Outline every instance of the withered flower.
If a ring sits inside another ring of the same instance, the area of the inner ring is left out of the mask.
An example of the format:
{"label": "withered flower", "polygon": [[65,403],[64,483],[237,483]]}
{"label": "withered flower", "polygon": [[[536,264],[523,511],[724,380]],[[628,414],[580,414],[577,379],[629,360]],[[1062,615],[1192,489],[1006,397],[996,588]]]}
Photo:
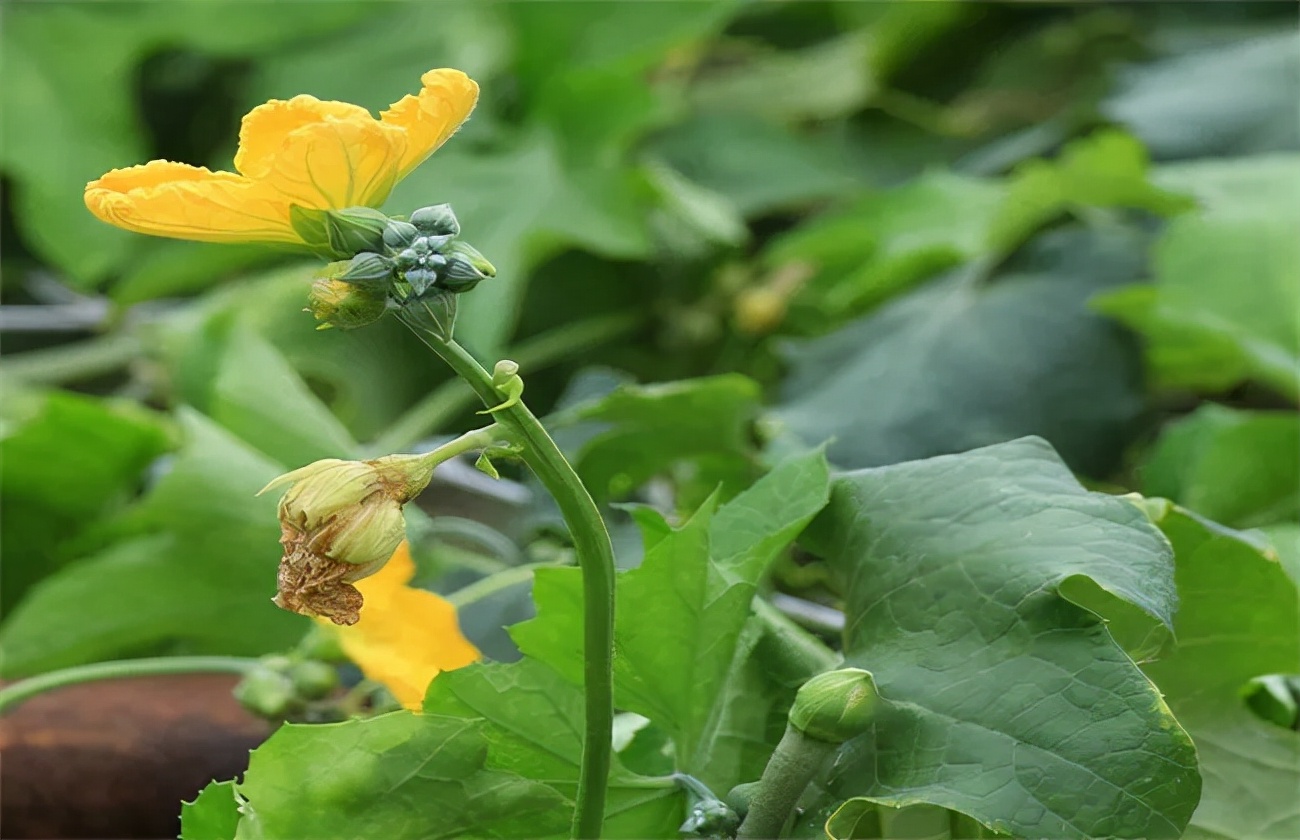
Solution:
{"label": "withered flower", "polygon": [[363,598],[353,583],[380,570],[406,536],[402,506],[420,493],[429,482],[436,462],[427,455],[392,455],[368,461],[322,460],[276,478],[260,492],[291,485],[278,504],[284,551],[278,571],[278,593],[273,601],[280,607],[304,615],[325,617],[336,624],[351,625],[358,621]]}

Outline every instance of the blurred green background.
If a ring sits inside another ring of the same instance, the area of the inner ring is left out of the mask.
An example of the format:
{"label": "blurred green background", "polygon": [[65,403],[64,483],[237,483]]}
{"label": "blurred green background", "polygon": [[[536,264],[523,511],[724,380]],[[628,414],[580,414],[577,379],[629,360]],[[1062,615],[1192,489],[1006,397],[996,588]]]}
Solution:
{"label": "blurred green background", "polygon": [[[480,82],[484,97],[467,127],[393,192],[389,212],[447,201],[500,274],[466,297],[457,335],[483,359],[514,357],[524,366],[530,404],[552,420],[601,502],[640,500],[686,509],[717,484],[741,488],[772,454],[829,439],[831,460],[844,469],[890,463],[1040,434],[1094,487],[1164,495],[1231,526],[1266,528],[1293,564],[1300,516],[1297,360],[1300,356],[1300,41],[1293,4],[693,2],[8,3],[2,10],[3,223],[0,395],[4,677],[127,655],[167,652],[263,653],[293,643],[306,624],[270,605],[278,549],[273,500],[251,495],[275,474],[314,459],[399,451],[474,423],[467,396],[394,321],[352,333],[318,332],[301,307],[314,265],[263,247],[200,245],[137,237],[99,223],[82,207],[82,186],[107,170],[160,157],[229,169],[241,114],[262,101],[305,93],[380,109],[416,88],[425,69],[458,66]],[[460,581],[557,546],[545,509],[489,513],[467,506],[509,538],[458,519],[474,551],[442,542],[450,528],[424,522],[426,583]],[[516,603],[465,620],[487,634]],[[783,588],[811,586],[790,569]]]}

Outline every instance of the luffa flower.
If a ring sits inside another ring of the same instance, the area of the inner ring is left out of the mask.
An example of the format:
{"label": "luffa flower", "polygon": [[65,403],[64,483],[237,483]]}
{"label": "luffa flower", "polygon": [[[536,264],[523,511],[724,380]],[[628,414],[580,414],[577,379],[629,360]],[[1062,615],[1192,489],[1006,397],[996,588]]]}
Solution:
{"label": "luffa flower", "polygon": [[376,118],[359,106],[300,95],[286,101],[274,100],[254,108],[242,121],[234,173],[158,160],[139,166],[113,170],[86,186],[85,204],[100,220],[137,233],[210,242],[270,242],[304,244],[291,221],[291,207],[317,211],[380,206],[395,184],[446,141],[468,117],[477,100],[479,86],[460,70],[436,69],[423,74],[420,94],[405,96]]}
{"label": "luffa flower", "polygon": [[379,572],[355,583],[366,599],[358,623],[334,628],[342,649],[368,678],[383,683],[406,708],[419,711],[429,683],[441,672],[466,666],[478,660],[481,653],[461,634],[455,607],[433,592],[408,586],[416,570],[407,544],[404,540]]}

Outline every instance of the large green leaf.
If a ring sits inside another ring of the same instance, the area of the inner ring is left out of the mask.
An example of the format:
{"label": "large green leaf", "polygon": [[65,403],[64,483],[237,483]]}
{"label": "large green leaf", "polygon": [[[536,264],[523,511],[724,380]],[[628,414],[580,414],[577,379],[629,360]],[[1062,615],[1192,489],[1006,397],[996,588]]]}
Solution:
{"label": "large green leaf", "polygon": [[1043,235],[989,279],[986,266],[976,263],[924,287],[827,336],[793,346],[786,352],[792,366],[775,415],[786,431],[810,444],[830,440],[829,455],[834,464],[848,468],[874,466],[958,451],[1034,433],[1049,439],[1073,468],[1099,476],[1114,468],[1144,403],[1137,352],[1126,335],[1087,310],[1085,303],[1094,292],[1135,278],[1141,270],[1141,242],[1132,232],[1073,229]]}
{"label": "large green leaf", "polygon": [[[787,460],[745,492],[719,508],[714,496],[686,523],[649,546],[641,566],[618,575],[615,641],[615,696],[619,707],[642,714],[672,733],[679,770],[695,774],[718,789],[741,780],[719,773],[718,768],[739,767],[742,742],[719,730],[725,682],[737,656],[742,629],[750,616],[757,583],[773,558],[786,547],[825,503],[828,473],[822,453],[814,452]],[[582,680],[581,621],[581,577],[576,569],[539,570],[533,590],[539,617],[513,628],[512,634],[524,653],[548,664],[575,683]]]}
{"label": "large green leaf", "polygon": [[571,804],[548,786],[504,771],[484,769],[489,745],[476,720],[398,712],[374,718],[322,725],[285,725],[253,753],[238,791],[246,800],[237,838],[297,840],[307,837],[348,837],[369,840],[427,840],[434,838],[539,838],[565,835],[571,819]]}
{"label": "large green leaf", "polygon": [[1300,835],[1300,734],[1263,721],[1248,710],[1241,695],[1248,681],[1260,675],[1300,673],[1300,604],[1296,583],[1256,540],[1202,519],[1163,500],[1149,500],[1145,509],[1171,542],[1177,558],[1176,579],[1181,602],[1175,623],[1177,647],[1172,655],[1144,667],[1195,741],[1205,788],[1186,837],[1198,840],[1289,840]]}
{"label": "large green leaf", "polygon": [[1209,403],[1166,427],[1141,473],[1144,494],[1168,498],[1208,518],[1239,528],[1264,525],[1284,519],[1300,520],[1300,419],[1294,412],[1237,410]]}
{"label": "large green leaf", "polygon": [[844,474],[834,481],[830,504],[809,530],[811,546],[843,577],[846,587],[845,661],[872,672],[885,705],[869,733],[846,744],[830,780],[831,791],[893,805],[931,803],[962,812],[999,831],[1027,837],[1179,837],[1195,807],[1200,787],[1193,745],[1151,684],[1111,638],[1101,617],[1062,597],[1061,584],[1080,576],[1167,625],[1176,605],[1169,545],[1137,509],[1123,500],[1086,491],[1042,440],[1025,439],[956,455]]}
{"label": "large green leaf", "polygon": [[[543,664],[527,659],[511,664],[478,664],[442,675],[431,684],[424,706],[425,713],[482,721],[480,730],[488,743],[487,766],[544,783],[571,800],[575,797],[583,744],[584,701],[581,689]],[[684,817],[684,793],[672,779],[650,779],[630,773],[616,763],[611,776],[603,837],[615,838],[671,837]]]}
{"label": "large green leaf", "polygon": [[1155,285],[1118,290],[1097,301],[1099,308],[1141,331],[1147,338],[1149,363],[1159,381],[1169,387],[1220,390],[1250,379],[1294,399],[1300,396],[1300,287],[1294,269],[1300,262],[1300,204],[1293,199],[1300,189],[1300,156],[1271,156],[1228,160],[1216,160],[1165,167],[1156,172],[1157,184],[1194,195],[1201,209],[1171,221],[1154,249]]}
{"label": "large green leaf", "polygon": [[691,485],[710,493],[720,482],[729,496],[747,483],[754,470],[755,446],[750,428],[759,410],[759,388],[753,380],[732,373],[719,376],[659,384],[621,386],[606,396],[566,409],[557,419],[560,424],[589,423],[600,429],[583,443],[574,460],[579,473],[598,501],[625,496],[658,474],[672,474],[680,464],[687,464]]}
{"label": "large green leaf", "polygon": [[212,417],[243,440],[281,463],[297,466],[323,458],[345,458],[354,454],[356,445],[343,425],[309,389],[298,374],[273,345],[246,327],[237,327],[229,334],[212,387],[209,408]]}
{"label": "large green leaf", "polygon": [[280,551],[274,498],[253,495],[282,469],[230,436],[198,413],[186,410],[179,415],[185,441],[174,461],[146,498],[114,526],[121,540],[94,555],[75,562],[40,583],[6,620],[0,634],[5,653],[5,674],[15,676],[134,653],[168,644],[190,652],[257,654],[283,648],[302,634],[305,620],[278,609],[269,601],[275,590],[275,568]]}

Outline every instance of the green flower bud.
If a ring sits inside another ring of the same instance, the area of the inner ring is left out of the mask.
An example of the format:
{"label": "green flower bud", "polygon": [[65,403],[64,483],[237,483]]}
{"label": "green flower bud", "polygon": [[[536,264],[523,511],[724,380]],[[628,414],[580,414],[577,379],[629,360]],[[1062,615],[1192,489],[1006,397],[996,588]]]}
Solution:
{"label": "green flower bud", "polygon": [[384,244],[383,233],[390,220],[382,212],[365,207],[353,207],[340,210],[314,210],[295,205],[290,207],[290,221],[295,231],[314,250],[331,259],[343,259],[364,251],[381,251]]}
{"label": "green flower bud", "polygon": [[[387,302],[385,293],[358,286],[346,281],[326,276],[314,280],[308,295],[308,309],[320,323],[318,329],[336,327],[346,330],[368,325],[378,320],[386,312]],[[331,267],[341,265],[332,262]]]}
{"label": "green flower bud", "polygon": [[405,525],[402,507],[429,484],[434,465],[426,456],[393,455],[369,461],[323,460],[278,477],[260,492],[290,485],[278,504],[284,551],[279,570],[276,604],[289,611],[326,617],[338,624],[351,624],[358,620],[362,597],[351,584],[382,569],[404,538]]}
{"label": "green flower bud", "polygon": [[233,693],[237,701],[247,709],[258,716],[273,720],[280,720],[300,705],[291,679],[284,673],[260,665],[252,668],[235,687]]}
{"label": "green flower bud", "polygon": [[478,284],[481,280],[495,276],[496,269],[478,250],[463,242],[453,242],[444,251],[447,261],[446,267],[442,271],[438,286],[457,293],[468,291]]}
{"label": "green flower bud", "polygon": [[410,223],[426,234],[455,236],[460,234],[460,225],[449,204],[441,204],[418,209],[412,213],[409,218]]}
{"label": "green flower bud", "polygon": [[296,664],[289,670],[289,676],[296,694],[303,699],[318,700],[327,696],[340,684],[337,670],[323,662],[307,660]]}
{"label": "green flower bud", "polygon": [[835,744],[841,743],[863,733],[875,718],[880,701],[872,676],[869,672],[856,668],[847,668],[820,674],[807,681],[799,690],[789,714],[789,724],[810,738]]}
{"label": "green flower bud", "polygon": [[382,255],[371,252],[365,252],[355,255],[347,264],[347,269],[335,278],[349,283],[386,291],[388,286],[395,277],[395,266],[394,261]]}
{"label": "green flower bud", "polygon": [[406,221],[396,220],[390,220],[383,231],[383,240],[385,245],[392,250],[400,250],[410,246],[413,241],[420,235],[419,230],[413,225]]}

